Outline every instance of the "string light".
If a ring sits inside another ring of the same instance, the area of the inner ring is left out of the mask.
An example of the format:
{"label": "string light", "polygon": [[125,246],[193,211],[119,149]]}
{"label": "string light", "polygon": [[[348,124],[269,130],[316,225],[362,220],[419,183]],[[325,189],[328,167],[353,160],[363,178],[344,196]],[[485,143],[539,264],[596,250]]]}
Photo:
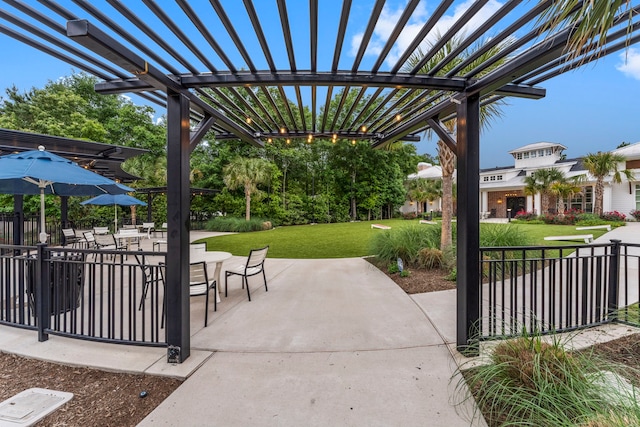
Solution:
{"label": "string light", "polygon": [[267,141],[268,143],[272,143],[272,138],[268,138]]}
{"label": "string light", "polygon": [[290,144],[290,139],[287,138],[286,140],[286,144]]}
{"label": "string light", "polygon": [[246,117],[246,120],[245,120],[247,124],[251,124],[252,123],[252,119],[250,117]]}
{"label": "string light", "polygon": [[356,140],[354,138],[352,141],[352,145],[355,145],[356,144]]}
{"label": "string light", "polygon": [[363,132],[366,132],[367,131],[367,127],[368,126],[364,125],[361,127],[361,131]]}
{"label": "string light", "polygon": [[280,129],[280,133],[284,134],[285,132],[286,134],[286,129],[285,127],[281,127]]}
{"label": "string light", "polygon": [[402,117],[400,114],[397,114],[395,117],[396,121],[401,121]]}

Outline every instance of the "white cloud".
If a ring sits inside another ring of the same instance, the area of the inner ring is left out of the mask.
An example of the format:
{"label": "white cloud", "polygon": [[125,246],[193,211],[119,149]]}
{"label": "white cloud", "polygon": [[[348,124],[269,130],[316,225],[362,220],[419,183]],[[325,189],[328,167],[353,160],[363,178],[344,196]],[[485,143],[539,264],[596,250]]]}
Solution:
{"label": "white cloud", "polygon": [[[385,61],[387,65],[393,66],[413,41],[431,15],[432,11],[427,11],[427,2],[422,0],[405,26]],[[371,40],[364,56],[377,56],[388,39],[405,7],[404,3],[395,8],[385,5],[378,21]],[[476,0],[468,0],[455,7],[452,13],[443,15],[439,21],[425,39],[424,44],[434,42],[436,34],[444,34],[469,8]],[[490,0],[460,31],[457,35],[469,34],[484,22],[501,7],[502,3],[496,0]],[[351,44],[351,54],[355,56],[358,50],[363,33],[361,32],[352,37]]]}
{"label": "white cloud", "polygon": [[615,68],[628,76],[640,80],[640,49],[634,48],[629,48],[627,52],[622,52],[619,56],[622,62]]}

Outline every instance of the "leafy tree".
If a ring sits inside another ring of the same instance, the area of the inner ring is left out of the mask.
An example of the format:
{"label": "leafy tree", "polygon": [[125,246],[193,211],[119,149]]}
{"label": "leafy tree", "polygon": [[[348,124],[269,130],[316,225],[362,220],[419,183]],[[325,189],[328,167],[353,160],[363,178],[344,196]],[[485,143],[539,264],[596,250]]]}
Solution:
{"label": "leafy tree", "polygon": [[266,183],[270,177],[271,166],[269,162],[263,159],[253,158],[236,157],[227,165],[223,168],[224,180],[225,184],[231,189],[235,189],[239,187],[243,187],[246,204],[245,217],[248,222],[250,219],[251,196],[258,192],[258,184]]}
{"label": "leafy tree", "polygon": [[618,165],[626,161],[623,155],[607,152],[598,152],[596,153],[590,153],[585,156],[583,160],[583,164],[585,168],[592,176],[596,178],[596,182],[594,194],[595,199],[594,204],[594,214],[602,216],[603,209],[604,178],[611,174],[613,182],[618,183],[622,182],[622,174],[630,181],[635,179],[633,174],[629,169],[619,170]]}
{"label": "leafy tree", "polygon": [[524,179],[524,183],[525,185],[523,191],[525,195],[529,196],[533,196],[532,210],[535,212],[536,208],[535,207],[535,195],[541,192],[535,176],[527,175]]}

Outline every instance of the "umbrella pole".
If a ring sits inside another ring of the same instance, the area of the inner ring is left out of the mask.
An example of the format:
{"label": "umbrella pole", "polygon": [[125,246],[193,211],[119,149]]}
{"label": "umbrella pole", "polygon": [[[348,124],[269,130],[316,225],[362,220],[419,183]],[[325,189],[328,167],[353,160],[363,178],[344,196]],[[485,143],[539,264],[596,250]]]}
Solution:
{"label": "umbrella pole", "polygon": [[118,226],[117,209],[117,204],[114,204],[114,233],[117,233],[118,231]]}
{"label": "umbrella pole", "polygon": [[40,186],[40,232],[39,237],[40,243],[47,243],[47,234],[45,228],[45,204],[44,191],[44,187]]}

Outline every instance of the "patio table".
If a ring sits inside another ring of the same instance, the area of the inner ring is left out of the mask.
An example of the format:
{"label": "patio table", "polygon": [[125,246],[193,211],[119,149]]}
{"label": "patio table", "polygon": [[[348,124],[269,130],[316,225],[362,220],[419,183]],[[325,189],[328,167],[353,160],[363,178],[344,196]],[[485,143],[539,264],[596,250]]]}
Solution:
{"label": "patio table", "polygon": [[119,240],[126,240],[126,250],[130,252],[131,239],[140,239],[147,236],[147,233],[135,232],[131,232],[135,229],[129,229],[124,232],[119,232],[112,235]]}
{"label": "patio table", "polygon": [[205,262],[207,265],[215,263],[214,278],[216,282],[216,298],[217,302],[220,302],[219,292],[220,280],[220,275],[222,266],[224,261],[231,258],[232,254],[228,252],[218,251],[193,251],[190,255],[190,263],[194,263]]}

